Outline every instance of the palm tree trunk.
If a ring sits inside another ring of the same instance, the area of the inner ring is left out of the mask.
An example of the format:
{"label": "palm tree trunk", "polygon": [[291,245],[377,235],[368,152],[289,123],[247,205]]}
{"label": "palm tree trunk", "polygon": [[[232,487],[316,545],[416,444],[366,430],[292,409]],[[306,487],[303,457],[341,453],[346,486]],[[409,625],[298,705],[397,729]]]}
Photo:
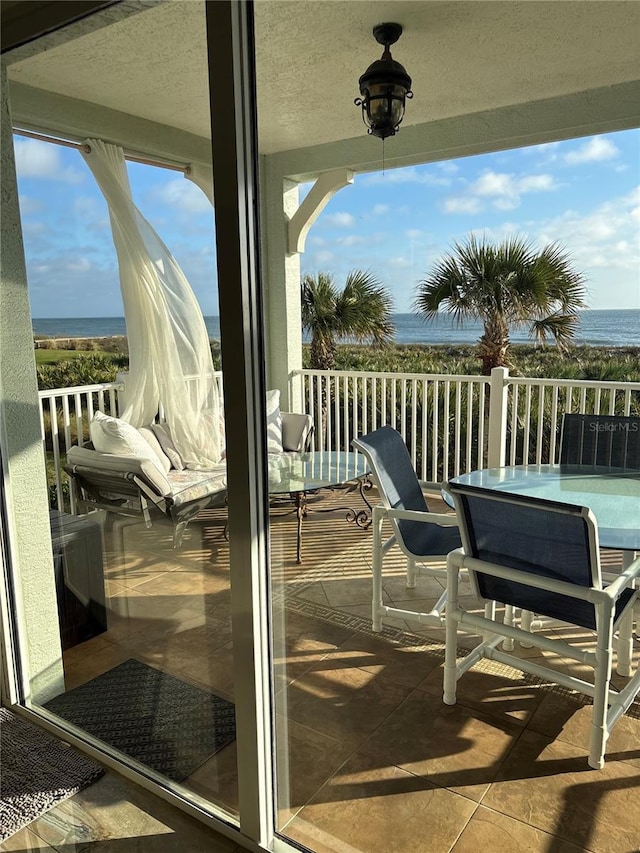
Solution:
{"label": "palm tree trunk", "polygon": [[483,375],[490,375],[492,368],[502,366],[509,366],[507,355],[510,344],[508,327],[501,316],[494,316],[484,322],[484,333],[479,340],[479,356],[482,362],[483,370]]}

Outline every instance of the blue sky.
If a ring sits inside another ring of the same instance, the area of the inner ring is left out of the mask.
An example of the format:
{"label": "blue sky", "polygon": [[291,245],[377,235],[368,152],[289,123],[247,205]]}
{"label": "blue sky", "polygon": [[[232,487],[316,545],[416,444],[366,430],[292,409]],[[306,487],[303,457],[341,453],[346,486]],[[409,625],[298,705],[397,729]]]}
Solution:
{"label": "blue sky", "polygon": [[[586,278],[590,308],[640,308],[640,130],[634,130],[360,176],[331,200],[310,231],[301,261],[303,273],[330,272],[340,283],[353,268],[369,269],[393,294],[395,312],[410,312],[416,285],[439,257],[471,232],[495,241],[518,233],[540,246],[558,239],[569,251],[575,265]],[[106,205],[78,151],[16,136],[16,157],[32,313],[34,317],[122,316],[123,310]],[[179,173],[131,163],[127,164],[135,202],[183,267],[206,316],[218,314],[213,226],[214,214],[203,193]]]}

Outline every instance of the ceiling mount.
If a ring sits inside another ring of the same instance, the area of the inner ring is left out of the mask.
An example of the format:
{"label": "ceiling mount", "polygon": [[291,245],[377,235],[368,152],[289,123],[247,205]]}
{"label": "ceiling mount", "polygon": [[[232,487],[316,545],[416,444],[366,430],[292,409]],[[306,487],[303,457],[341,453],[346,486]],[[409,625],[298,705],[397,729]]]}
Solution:
{"label": "ceiling mount", "polygon": [[392,44],[395,44],[398,40],[403,31],[402,25],[395,23],[383,23],[375,26],[374,25],[373,32],[374,37],[378,43],[387,47]]}

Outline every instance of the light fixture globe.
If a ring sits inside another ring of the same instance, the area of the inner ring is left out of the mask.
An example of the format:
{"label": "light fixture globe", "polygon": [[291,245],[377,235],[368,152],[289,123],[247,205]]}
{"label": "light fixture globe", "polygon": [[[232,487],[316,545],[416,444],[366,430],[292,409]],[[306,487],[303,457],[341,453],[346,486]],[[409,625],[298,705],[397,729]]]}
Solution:
{"label": "light fixture globe", "polygon": [[368,133],[382,139],[395,135],[404,116],[405,108],[405,99],[412,97],[410,77],[403,66],[392,58],[389,47],[397,41],[403,31],[401,25],[394,23],[384,23],[374,27],[373,34],[377,41],[385,47],[382,57],[371,64],[359,80],[360,93],[362,97],[355,100],[355,104],[362,107],[363,120],[368,129]]}

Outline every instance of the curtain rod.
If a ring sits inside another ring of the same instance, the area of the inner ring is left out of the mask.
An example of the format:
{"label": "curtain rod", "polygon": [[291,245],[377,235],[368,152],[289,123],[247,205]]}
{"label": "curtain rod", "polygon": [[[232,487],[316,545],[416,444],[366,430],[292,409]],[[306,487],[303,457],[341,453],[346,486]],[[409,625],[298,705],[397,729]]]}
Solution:
{"label": "curtain rod", "polygon": [[[14,129],[12,133],[19,135],[79,150],[85,153],[90,153],[91,149],[90,145],[86,143],[77,143],[46,135],[30,131],[19,129]],[[188,165],[182,166],[149,159],[124,153],[125,160],[138,163],[167,169],[181,172],[188,176],[191,172],[191,167]]]}

